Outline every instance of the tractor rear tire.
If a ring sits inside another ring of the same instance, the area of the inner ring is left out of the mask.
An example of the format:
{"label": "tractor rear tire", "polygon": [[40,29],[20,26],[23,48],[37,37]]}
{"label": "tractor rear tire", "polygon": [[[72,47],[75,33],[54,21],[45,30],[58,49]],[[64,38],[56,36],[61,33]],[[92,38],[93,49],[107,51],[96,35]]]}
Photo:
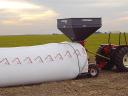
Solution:
{"label": "tractor rear tire", "polygon": [[88,77],[97,77],[99,74],[99,70],[97,66],[95,65],[97,64],[90,64],[88,70]]}
{"label": "tractor rear tire", "polygon": [[122,47],[117,50],[114,55],[114,64],[116,65],[118,73],[119,72],[128,72],[128,46],[124,47]]}

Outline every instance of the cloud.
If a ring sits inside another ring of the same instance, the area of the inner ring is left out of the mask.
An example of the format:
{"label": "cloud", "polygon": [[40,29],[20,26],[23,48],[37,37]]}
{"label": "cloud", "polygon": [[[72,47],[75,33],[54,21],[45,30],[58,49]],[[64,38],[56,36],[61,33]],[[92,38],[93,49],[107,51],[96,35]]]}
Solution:
{"label": "cloud", "polygon": [[127,18],[128,14],[128,8],[127,3],[128,5],[128,0],[0,0],[0,34],[44,34],[57,32],[56,21],[57,18],[75,18],[80,17],[78,18],[85,17],[102,17],[103,19],[103,27],[100,29],[104,31],[115,30],[128,31],[128,26],[127,28],[128,22]]}
{"label": "cloud", "polygon": [[105,7],[103,8],[107,7],[111,8],[112,7],[121,7],[126,5],[127,6],[128,1],[127,0],[123,0],[123,3],[122,0],[95,0],[95,2],[86,4],[91,7],[98,7],[96,8],[101,7]]}
{"label": "cloud", "polygon": [[10,25],[21,25],[32,24],[33,22],[37,22],[43,20],[41,21],[45,20],[49,20],[48,21],[57,17],[58,15],[58,13],[51,9],[42,5],[43,6],[35,4],[29,1],[29,2],[25,0],[21,1],[17,0],[0,0],[0,22],[1,24]]}
{"label": "cloud", "polygon": [[116,21],[124,22],[128,22],[128,16],[125,16],[120,18]]}
{"label": "cloud", "polygon": [[19,18],[20,16],[20,21],[31,21],[44,20],[48,18],[48,19],[56,17],[58,15],[52,10],[47,10],[43,12],[40,12],[36,14],[32,12],[25,13],[20,15]]}
{"label": "cloud", "polygon": [[23,0],[19,2],[18,0],[0,0],[0,9],[39,9],[40,7],[40,6],[30,3],[27,2]]}

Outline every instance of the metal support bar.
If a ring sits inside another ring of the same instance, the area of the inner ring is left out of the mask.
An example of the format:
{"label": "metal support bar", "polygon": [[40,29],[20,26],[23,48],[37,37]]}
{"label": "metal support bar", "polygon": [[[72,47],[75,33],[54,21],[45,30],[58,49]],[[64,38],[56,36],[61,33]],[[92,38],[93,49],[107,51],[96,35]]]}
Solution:
{"label": "metal support bar", "polygon": [[108,44],[111,45],[111,32],[109,33]]}
{"label": "metal support bar", "polygon": [[128,44],[126,34],[124,31],[125,42],[127,46]]}
{"label": "metal support bar", "polygon": [[95,55],[96,55],[105,59],[110,61],[110,58],[104,56],[90,51],[86,49],[87,52],[92,54]]}
{"label": "metal support bar", "polygon": [[119,46],[121,43],[121,31],[119,34]]}

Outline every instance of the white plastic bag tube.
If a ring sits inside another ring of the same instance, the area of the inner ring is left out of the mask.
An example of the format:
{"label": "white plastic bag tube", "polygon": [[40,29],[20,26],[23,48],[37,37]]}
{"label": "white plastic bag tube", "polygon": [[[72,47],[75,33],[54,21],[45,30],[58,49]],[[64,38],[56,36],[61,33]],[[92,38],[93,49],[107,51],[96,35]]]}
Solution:
{"label": "white plastic bag tube", "polygon": [[35,46],[24,47],[4,48],[0,48],[0,87],[12,86],[21,85],[32,84],[45,82],[50,81],[54,81],[71,79],[76,78],[79,74],[84,72],[88,72],[88,64],[87,55],[85,50],[84,47],[77,43],[72,43],[66,42],[64,43],[52,43],[43,45]]}

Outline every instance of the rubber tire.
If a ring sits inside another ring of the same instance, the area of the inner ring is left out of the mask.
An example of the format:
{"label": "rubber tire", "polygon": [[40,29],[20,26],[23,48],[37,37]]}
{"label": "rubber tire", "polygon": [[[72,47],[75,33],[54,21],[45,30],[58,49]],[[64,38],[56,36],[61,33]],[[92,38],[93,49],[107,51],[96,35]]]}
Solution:
{"label": "rubber tire", "polygon": [[[88,77],[91,77],[89,78],[93,77],[97,77],[99,74],[99,68],[95,65],[97,64],[90,64],[88,70]],[[91,73],[93,69],[94,71],[95,69],[96,74],[95,75]]]}
{"label": "rubber tire", "polygon": [[114,59],[113,60],[115,61],[113,61],[117,68],[117,71],[120,72],[128,72],[128,67],[125,67],[123,61],[124,56],[127,54],[128,54],[128,46],[123,47],[119,48],[118,48],[114,55]]}
{"label": "rubber tire", "polygon": [[[107,63],[105,67],[104,66],[103,70],[111,70],[114,66],[114,64],[110,61],[103,58],[97,55],[96,56],[96,63],[98,66],[100,60],[101,61],[105,60],[103,61]],[[97,54],[99,54],[103,56],[108,57],[104,55],[106,54],[103,53],[103,48],[104,47],[100,48],[97,50]]]}

